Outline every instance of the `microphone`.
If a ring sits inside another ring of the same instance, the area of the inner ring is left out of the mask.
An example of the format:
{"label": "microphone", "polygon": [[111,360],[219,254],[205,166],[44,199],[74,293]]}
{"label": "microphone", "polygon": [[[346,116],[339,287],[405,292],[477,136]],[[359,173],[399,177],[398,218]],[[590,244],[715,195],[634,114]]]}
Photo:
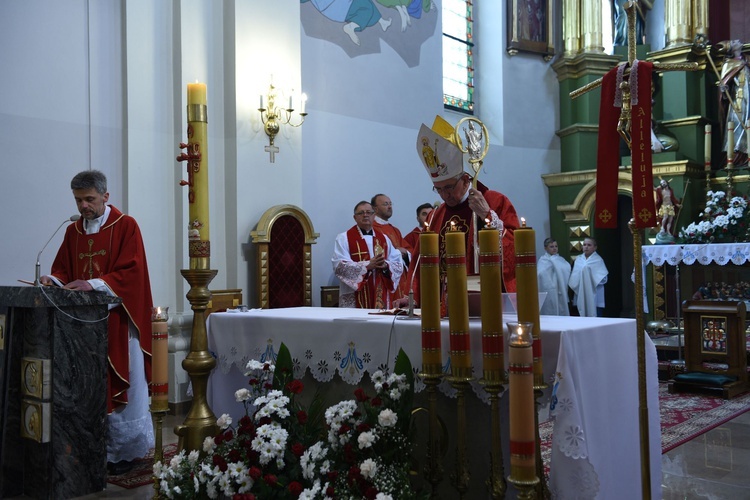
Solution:
{"label": "microphone", "polygon": [[71,222],[75,222],[80,219],[80,215],[76,214],[71,216],[67,219],[61,223],[52,235],[39,252],[37,256],[35,271],[35,277],[34,286],[41,286],[40,281],[40,257],[46,247],[65,223]]}

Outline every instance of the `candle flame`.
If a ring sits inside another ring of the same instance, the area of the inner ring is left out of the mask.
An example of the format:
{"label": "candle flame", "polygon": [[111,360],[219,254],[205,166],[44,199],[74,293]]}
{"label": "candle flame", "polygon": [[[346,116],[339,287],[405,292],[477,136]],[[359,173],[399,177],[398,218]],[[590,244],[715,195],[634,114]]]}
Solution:
{"label": "candle flame", "polygon": [[523,217],[521,217],[521,225],[522,227],[526,227],[526,219]]}
{"label": "candle flame", "polygon": [[425,229],[425,231],[429,231],[429,224],[426,220],[424,223]]}
{"label": "candle flame", "polygon": [[156,310],[157,315],[161,315],[162,314],[161,307],[159,306],[157,306],[157,312]]}
{"label": "candle flame", "polygon": [[523,333],[523,330],[521,326],[518,326],[517,331],[517,332],[520,337]]}
{"label": "candle flame", "polygon": [[451,226],[450,230],[453,231],[457,230],[456,229],[456,222],[454,221],[450,221]]}
{"label": "candle flame", "polygon": [[491,222],[489,218],[486,218],[485,221],[486,225],[490,225]]}

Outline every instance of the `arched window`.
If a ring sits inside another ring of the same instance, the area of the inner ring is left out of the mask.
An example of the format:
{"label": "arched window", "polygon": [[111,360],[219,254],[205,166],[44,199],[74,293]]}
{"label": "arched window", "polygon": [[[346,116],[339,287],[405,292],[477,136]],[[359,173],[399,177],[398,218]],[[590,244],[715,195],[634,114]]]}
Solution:
{"label": "arched window", "polygon": [[473,114],[474,106],[474,62],[473,53],[474,47],[472,11],[473,7],[473,0],[443,0],[442,7],[443,41],[443,94],[444,104],[446,108]]}

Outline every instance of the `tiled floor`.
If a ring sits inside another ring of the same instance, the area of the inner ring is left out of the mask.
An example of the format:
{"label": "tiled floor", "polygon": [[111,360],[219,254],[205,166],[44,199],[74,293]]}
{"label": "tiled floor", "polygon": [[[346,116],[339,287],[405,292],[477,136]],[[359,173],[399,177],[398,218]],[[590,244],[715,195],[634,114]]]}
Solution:
{"label": "tiled floor", "polygon": [[[662,465],[663,473],[661,481],[664,500],[682,500],[698,499],[721,500],[750,499],[750,412],[747,412],[675,449],[662,456]],[[109,485],[107,489],[100,493],[83,497],[87,499],[107,498],[150,499],[155,495],[151,485],[129,490]],[[169,416],[165,421],[164,438],[164,445],[177,441],[172,429],[175,424],[183,423],[184,417]]]}

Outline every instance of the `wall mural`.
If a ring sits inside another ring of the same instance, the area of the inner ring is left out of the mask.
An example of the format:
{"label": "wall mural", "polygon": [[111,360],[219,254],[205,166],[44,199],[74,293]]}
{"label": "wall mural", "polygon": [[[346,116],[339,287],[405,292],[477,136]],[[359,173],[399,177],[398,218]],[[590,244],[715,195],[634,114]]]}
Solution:
{"label": "wall mural", "polygon": [[301,0],[301,22],[306,36],[326,40],[341,47],[350,57],[381,52],[380,41],[382,40],[393,48],[411,68],[418,65],[421,45],[435,33],[438,16],[438,7],[435,0]]}

